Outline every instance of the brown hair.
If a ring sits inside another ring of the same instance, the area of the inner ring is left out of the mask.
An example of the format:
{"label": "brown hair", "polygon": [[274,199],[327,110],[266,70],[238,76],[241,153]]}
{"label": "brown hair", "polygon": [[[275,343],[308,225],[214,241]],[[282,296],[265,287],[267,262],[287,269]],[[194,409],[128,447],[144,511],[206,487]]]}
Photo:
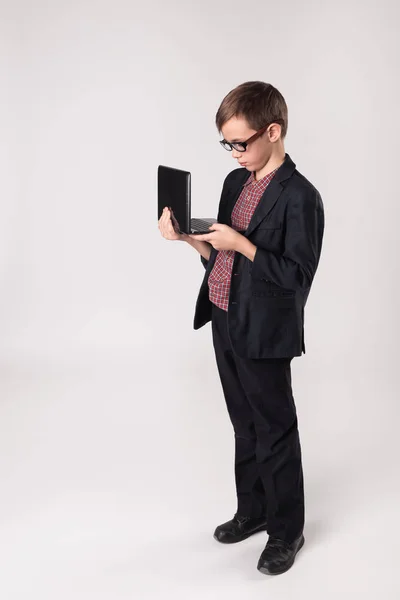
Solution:
{"label": "brown hair", "polygon": [[258,130],[268,124],[275,122],[281,125],[281,138],[284,139],[286,135],[288,126],[288,111],[286,103],[281,93],[274,87],[270,84],[259,81],[250,81],[239,85],[228,93],[223,100],[216,114],[216,125],[220,133],[224,124],[233,117],[241,117],[245,118],[251,128]]}

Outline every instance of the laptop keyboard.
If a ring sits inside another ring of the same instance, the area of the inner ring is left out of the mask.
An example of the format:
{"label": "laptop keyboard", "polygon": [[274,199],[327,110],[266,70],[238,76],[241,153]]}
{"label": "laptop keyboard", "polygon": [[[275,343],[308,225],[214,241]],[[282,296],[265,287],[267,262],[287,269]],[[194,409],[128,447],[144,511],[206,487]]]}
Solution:
{"label": "laptop keyboard", "polygon": [[209,228],[211,225],[211,223],[206,222],[200,219],[192,218],[191,221],[191,228],[196,230],[197,231],[202,231],[208,233],[210,232]]}

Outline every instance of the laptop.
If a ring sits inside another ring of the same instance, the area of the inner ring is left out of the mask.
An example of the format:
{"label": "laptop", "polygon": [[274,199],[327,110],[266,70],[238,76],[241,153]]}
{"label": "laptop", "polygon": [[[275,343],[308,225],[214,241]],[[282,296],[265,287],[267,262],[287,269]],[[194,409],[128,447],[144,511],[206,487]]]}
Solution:
{"label": "laptop", "polygon": [[162,165],[158,166],[158,220],[161,217],[164,207],[170,207],[179,227],[180,233],[193,234],[200,234],[209,233],[209,227],[218,220],[214,218],[191,218],[191,173],[187,171],[182,170]]}

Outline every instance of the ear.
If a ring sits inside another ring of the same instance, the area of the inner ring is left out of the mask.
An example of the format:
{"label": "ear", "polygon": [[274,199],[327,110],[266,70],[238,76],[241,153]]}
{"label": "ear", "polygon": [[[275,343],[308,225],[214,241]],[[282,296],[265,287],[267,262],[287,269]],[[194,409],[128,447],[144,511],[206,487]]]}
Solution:
{"label": "ear", "polygon": [[280,139],[281,135],[281,125],[276,123],[273,123],[268,130],[269,140],[272,142],[276,142]]}

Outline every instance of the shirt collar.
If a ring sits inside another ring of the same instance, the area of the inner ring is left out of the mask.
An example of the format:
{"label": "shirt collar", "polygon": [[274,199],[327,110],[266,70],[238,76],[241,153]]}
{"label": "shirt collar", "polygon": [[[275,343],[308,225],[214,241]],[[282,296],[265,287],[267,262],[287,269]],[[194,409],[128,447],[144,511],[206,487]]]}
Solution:
{"label": "shirt collar", "polygon": [[276,168],[276,169],[269,173],[259,180],[255,180],[255,172],[251,172],[249,177],[246,181],[244,185],[245,187],[251,185],[252,185],[258,188],[259,187],[261,188],[267,185],[271,180],[275,174],[279,167]]}

